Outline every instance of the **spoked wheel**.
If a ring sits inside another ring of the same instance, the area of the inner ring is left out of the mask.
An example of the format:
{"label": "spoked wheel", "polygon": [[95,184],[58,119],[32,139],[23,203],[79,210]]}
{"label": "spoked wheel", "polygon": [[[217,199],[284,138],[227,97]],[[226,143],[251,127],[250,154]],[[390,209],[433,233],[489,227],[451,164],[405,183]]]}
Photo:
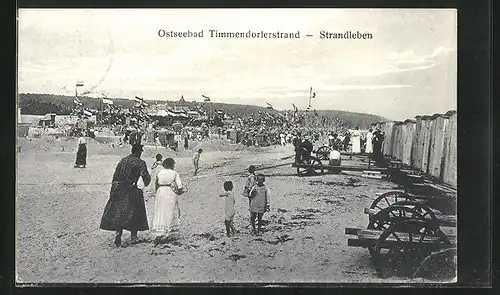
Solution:
{"label": "spoked wheel", "polygon": [[302,176],[313,176],[320,175],[324,174],[324,168],[321,162],[318,158],[314,157],[310,157],[309,161],[307,162],[303,160],[302,159],[299,165],[297,165],[297,175]]}
{"label": "spoked wheel", "polygon": [[320,160],[328,160],[329,158],[329,153],[333,150],[328,146],[323,146],[319,148],[318,149],[316,152],[317,158]]}
{"label": "spoked wheel", "polygon": [[372,203],[370,207],[370,209],[379,209],[381,210],[391,206],[392,205],[397,202],[404,201],[411,201],[415,199],[411,196],[410,196],[404,192],[400,191],[391,191],[383,194],[376,198]]}
{"label": "spoked wheel", "polygon": [[[408,220],[416,220],[424,223],[428,226],[438,227],[437,226],[438,223],[437,218],[431,210],[426,210],[422,208],[416,206],[412,206],[396,205],[396,203],[391,206],[379,211],[378,213],[373,216],[370,216],[370,220],[367,229],[380,230],[387,230],[390,226],[399,224],[407,221]],[[370,254],[374,255],[374,247],[368,247]]]}
{"label": "spoked wheel", "polygon": [[419,220],[423,222],[427,222],[429,226],[438,227],[438,221],[436,216],[431,210],[424,206],[416,205],[399,205],[395,204],[378,212],[378,213],[370,217],[370,221],[367,227],[367,229],[383,230],[387,229],[391,225],[400,223],[405,221],[411,219]]}
{"label": "spoked wheel", "polygon": [[424,259],[414,273],[413,278],[419,277],[443,281],[449,281],[456,277],[457,257],[457,247],[450,247],[431,254]]}
{"label": "spoked wheel", "polygon": [[415,267],[415,262],[422,261],[423,257],[429,256],[432,252],[439,251],[445,248],[450,248],[452,245],[446,235],[438,228],[426,221],[417,219],[409,219],[391,225],[381,234],[374,247],[372,255],[379,266],[383,259],[388,261],[391,267],[406,269],[412,271],[408,274],[411,276]]}

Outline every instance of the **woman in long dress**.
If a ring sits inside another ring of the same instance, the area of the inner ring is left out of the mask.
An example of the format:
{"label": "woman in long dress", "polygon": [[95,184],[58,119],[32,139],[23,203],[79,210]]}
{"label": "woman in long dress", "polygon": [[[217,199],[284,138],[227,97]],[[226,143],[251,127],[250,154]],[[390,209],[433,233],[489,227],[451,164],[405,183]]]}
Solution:
{"label": "woman in long dress", "polygon": [[370,154],[373,153],[373,147],[372,143],[373,135],[372,130],[370,127],[366,136],[366,141],[365,152],[366,154]]}
{"label": "woman in long dress", "polygon": [[82,136],[80,136],[78,140],[78,148],[76,156],[76,159],[74,167],[77,168],[83,166],[84,169],[86,165],[87,151],[86,139]]}
{"label": "woman in long dress", "polygon": [[361,152],[361,144],[360,139],[361,135],[359,129],[359,127],[356,127],[352,134],[351,140],[352,142],[352,154],[360,154]]}
{"label": "woman in long dress", "polygon": [[177,230],[180,225],[180,210],[178,200],[178,195],[182,194],[184,191],[181,180],[178,173],[174,169],[175,161],[171,158],[167,158],[163,163],[164,168],[157,173],[155,183],[156,192],[155,196],[154,213],[152,228],[152,232],[155,237],[155,244],[159,243],[162,239],[167,237],[173,231]]}

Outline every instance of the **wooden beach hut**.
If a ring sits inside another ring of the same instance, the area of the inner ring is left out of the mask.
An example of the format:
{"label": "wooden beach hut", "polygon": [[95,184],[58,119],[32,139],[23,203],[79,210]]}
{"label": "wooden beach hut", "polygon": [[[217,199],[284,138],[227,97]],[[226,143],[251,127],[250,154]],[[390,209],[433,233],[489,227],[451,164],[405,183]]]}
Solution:
{"label": "wooden beach hut", "polygon": [[448,117],[448,125],[446,129],[445,136],[444,156],[444,160],[442,170],[442,181],[445,183],[457,187],[457,112],[453,110],[448,112],[444,115]]}
{"label": "wooden beach hut", "polygon": [[444,155],[443,151],[446,144],[445,139],[445,135],[448,121],[448,117],[444,115],[440,114],[436,114],[431,117],[432,121],[430,147],[429,159],[428,168],[428,173],[435,178],[442,179],[442,169],[444,157],[442,156]]}
{"label": "wooden beach hut", "polygon": [[416,121],[408,119],[403,122],[402,129],[402,156],[401,154],[403,164],[408,166],[412,166],[413,163],[412,158],[412,153],[413,145],[415,134],[415,129]]}
{"label": "wooden beach hut", "polygon": [[394,122],[386,122],[381,124],[380,129],[385,135],[384,140],[382,144],[382,153],[385,155],[391,156],[392,154],[392,131],[393,133]]}
{"label": "wooden beach hut", "polygon": [[422,119],[422,144],[422,156],[421,171],[427,173],[428,173],[429,160],[431,148],[431,132],[432,126],[434,121],[431,118],[431,116],[423,116]]}
{"label": "wooden beach hut", "polygon": [[393,131],[392,148],[392,157],[398,160],[402,160],[403,140],[402,132],[403,128],[403,122],[397,121],[395,122],[394,123]]}
{"label": "wooden beach hut", "polygon": [[423,141],[421,136],[423,132],[422,131],[422,115],[421,117],[420,115],[415,117],[415,135],[413,139],[412,158],[412,167],[417,169],[419,170],[421,169],[422,153],[423,144],[422,143]]}

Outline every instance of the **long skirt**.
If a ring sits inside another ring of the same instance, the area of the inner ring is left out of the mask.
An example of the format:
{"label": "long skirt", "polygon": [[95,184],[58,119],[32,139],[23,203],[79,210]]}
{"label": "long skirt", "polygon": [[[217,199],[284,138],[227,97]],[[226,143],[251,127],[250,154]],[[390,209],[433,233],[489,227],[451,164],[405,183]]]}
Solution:
{"label": "long skirt", "polygon": [[365,153],[369,154],[373,153],[373,146],[371,138],[367,138],[365,150]]}
{"label": "long skirt", "polygon": [[360,144],[360,138],[358,137],[353,137],[352,140],[352,152],[353,154],[357,154],[361,153]]}
{"label": "long skirt", "polygon": [[155,198],[154,211],[154,215],[152,225],[152,234],[155,236],[168,236],[171,232],[179,229],[180,223],[180,210],[178,201],[178,197],[169,186],[160,186],[156,192]]}
{"label": "long skirt", "polygon": [[130,230],[144,231],[149,229],[144,201],[143,192],[136,187],[129,185],[113,183],[112,186],[110,197],[105,207],[103,215],[101,220],[100,229],[116,231],[121,229]]}
{"label": "long skirt", "polygon": [[75,165],[86,165],[87,149],[86,144],[80,144],[76,155],[76,160]]}

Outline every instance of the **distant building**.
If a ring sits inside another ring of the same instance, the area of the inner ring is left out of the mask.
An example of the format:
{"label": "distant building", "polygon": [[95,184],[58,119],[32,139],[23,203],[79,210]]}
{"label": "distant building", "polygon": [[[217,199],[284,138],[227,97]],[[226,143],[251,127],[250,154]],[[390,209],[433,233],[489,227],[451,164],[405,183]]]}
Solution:
{"label": "distant building", "polygon": [[173,110],[175,112],[182,112],[186,111],[186,112],[191,110],[192,103],[191,103],[184,101],[177,101],[173,102],[169,101],[168,103],[167,101],[167,106]]}

